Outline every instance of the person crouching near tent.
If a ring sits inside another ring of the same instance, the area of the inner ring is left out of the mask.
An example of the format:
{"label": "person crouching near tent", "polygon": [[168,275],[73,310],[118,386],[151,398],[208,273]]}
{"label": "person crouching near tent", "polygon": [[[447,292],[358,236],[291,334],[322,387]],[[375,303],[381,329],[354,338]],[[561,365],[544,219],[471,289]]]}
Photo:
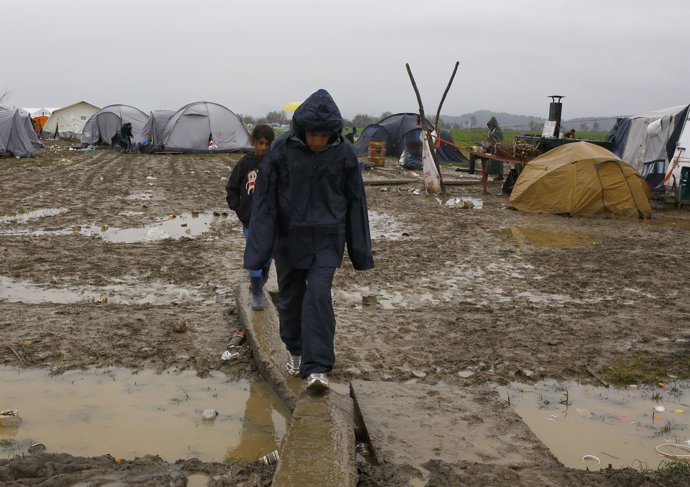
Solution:
{"label": "person crouching near tent", "polygon": [[368,270],[374,267],[363,179],[353,147],[342,136],[343,121],[339,109],[328,92],[321,89],[314,93],[295,111],[290,129],[276,140],[262,162],[255,194],[253,211],[244,259],[244,267],[251,270],[274,255],[279,289],[277,305],[281,338],[287,349],[287,373],[307,379],[307,391],[318,392],[329,390],[328,375],[335,363],[334,343],[335,325],[331,288],[336,267],[341,267],[345,246],[355,270]]}
{"label": "person crouching near tent", "polygon": [[[243,235],[247,240],[252,212],[252,201],[259,169],[259,163],[267,152],[276,135],[270,125],[260,124],[253,129],[251,136],[251,141],[254,147],[254,153],[247,154],[240,159],[231,172],[226,185],[226,198],[229,208],[236,213],[243,226]],[[267,260],[249,271],[252,294],[252,310],[263,310],[263,288],[268,278],[271,261],[269,257]]]}

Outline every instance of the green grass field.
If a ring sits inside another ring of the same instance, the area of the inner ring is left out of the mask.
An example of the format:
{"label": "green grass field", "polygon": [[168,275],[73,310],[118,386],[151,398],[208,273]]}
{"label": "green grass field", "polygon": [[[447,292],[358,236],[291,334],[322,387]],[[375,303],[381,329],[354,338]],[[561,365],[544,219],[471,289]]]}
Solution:
{"label": "green grass field", "polygon": [[[482,140],[487,136],[487,129],[456,129],[451,131],[454,139],[457,145],[463,148],[481,144]],[[507,129],[503,131],[505,144],[512,144],[516,136],[525,134],[536,135],[540,135],[542,131],[529,131]],[[606,132],[579,132],[576,134],[578,139],[597,140],[605,140]]]}

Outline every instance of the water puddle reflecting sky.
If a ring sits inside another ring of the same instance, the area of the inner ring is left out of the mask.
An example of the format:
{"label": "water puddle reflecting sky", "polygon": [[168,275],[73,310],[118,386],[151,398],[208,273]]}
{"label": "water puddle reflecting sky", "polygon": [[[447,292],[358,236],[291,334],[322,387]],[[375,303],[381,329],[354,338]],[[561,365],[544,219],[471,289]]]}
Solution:
{"label": "water puddle reflecting sky", "polygon": [[193,238],[202,234],[208,230],[214,218],[213,212],[186,212],[178,215],[172,214],[153,223],[142,227],[124,228],[110,227],[106,225],[99,226],[95,225],[78,225],[68,229],[54,230],[10,230],[0,231],[0,235],[52,236],[79,234],[86,237],[96,237],[112,243],[130,243],[158,241],[168,239]]}
{"label": "water puddle reflecting sky", "polygon": [[514,225],[505,231],[515,242],[520,249],[532,247],[537,248],[570,248],[596,245],[596,241],[592,236],[582,232],[574,231],[552,230],[546,230],[541,228],[518,226]]}
{"label": "water puddle reflecting sky", "polygon": [[21,224],[26,223],[30,220],[40,218],[55,216],[68,212],[67,208],[47,208],[45,209],[39,209],[28,211],[20,212],[10,215],[0,215],[0,224],[17,223]]}
{"label": "water puddle reflecting sky", "polygon": [[656,468],[660,462],[669,459],[658,454],[656,450],[657,445],[672,443],[690,447],[690,402],[689,383],[669,384],[668,388],[652,387],[639,387],[623,389],[600,387],[569,382],[542,381],[532,385],[516,383],[496,388],[502,399],[510,398],[510,405],[523,419],[530,428],[561,462],[570,467],[595,469],[604,468],[609,464],[617,468],[627,466]]}
{"label": "water puddle reflecting sky", "polygon": [[[34,443],[44,443],[47,452],[64,452],[80,456],[96,456],[104,454],[130,459],[148,454],[157,454],[170,463],[182,458],[196,457],[204,461],[222,461],[229,459],[252,461],[278,448],[287,426],[288,413],[264,382],[230,381],[219,371],[202,380],[192,371],[179,373],[144,371],[136,372],[125,369],[93,369],[85,371],[73,371],[51,377],[46,370],[0,367],[0,382],[2,386],[2,408],[17,409],[22,422],[16,427],[0,427],[0,453],[2,457],[25,452]],[[213,408],[219,413],[213,421],[203,420],[201,411]]]}
{"label": "water puddle reflecting sky", "polygon": [[141,283],[134,277],[123,279],[119,283],[99,287],[91,286],[72,286],[50,287],[35,284],[29,281],[19,281],[8,277],[0,276],[0,301],[21,302],[28,304],[53,303],[62,304],[93,303],[166,305],[171,303],[200,302],[212,298],[196,290],[158,282]]}

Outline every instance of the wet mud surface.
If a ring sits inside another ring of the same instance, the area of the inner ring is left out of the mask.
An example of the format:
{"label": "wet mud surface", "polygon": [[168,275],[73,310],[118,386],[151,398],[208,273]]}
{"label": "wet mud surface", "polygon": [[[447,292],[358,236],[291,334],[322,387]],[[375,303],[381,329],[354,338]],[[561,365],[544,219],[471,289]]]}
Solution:
{"label": "wet mud surface", "polygon": [[[683,291],[690,278],[689,213],[670,210],[657,211],[655,219],[648,222],[528,215],[508,210],[498,183],[490,183],[490,195],[484,197],[478,184],[447,186],[451,197],[482,198],[482,209],[451,208],[441,199],[425,196],[416,185],[367,186],[376,270],[356,273],[346,258],[334,281],[334,301],[337,319],[335,381],[346,382],[351,379],[462,385],[550,379],[596,382],[587,368],[604,378],[634,360],[646,359],[671,379],[690,376],[690,304]],[[256,378],[257,371],[247,351],[234,361],[222,364],[220,357],[239,322],[234,307],[234,288],[247,280],[241,266],[244,243],[239,222],[225,205],[224,183],[238,155],[132,155],[103,150],[92,152],[67,151],[66,147],[47,147],[35,160],[0,159],[0,275],[3,290],[19,286],[48,293],[44,302],[22,302],[21,292],[0,298],[0,365],[48,369],[53,373],[89,367],[195,371],[202,377],[219,370],[232,379]],[[106,474],[125,485],[167,485],[195,471],[211,473],[209,485],[268,485],[274,468],[257,464],[215,464],[189,460],[172,464],[150,456],[117,464],[109,457],[80,458],[59,453],[0,460],[0,479],[4,485],[70,485]],[[554,467],[536,467],[519,472],[495,465],[431,463],[422,485],[482,485],[514,485],[540,485],[534,478],[546,485],[681,485],[656,476],[654,482],[633,470],[598,473]],[[182,214],[181,225],[210,214],[205,231],[181,232],[166,239],[158,230],[128,234],[139,236],[122,241],[103,238],[108,229],[135,229],[175,220]],[[360,486],[407,485],[405,466],[361,466]],[[366,172],[365,179],[403,178],[410,175],[389,167]],[[138,483],[120,476],[124,472],[151,477]],[[68,301],[59,296],[77,292],[85,298]],[[447,178],[460,178],[461,173],[446,169]]]}

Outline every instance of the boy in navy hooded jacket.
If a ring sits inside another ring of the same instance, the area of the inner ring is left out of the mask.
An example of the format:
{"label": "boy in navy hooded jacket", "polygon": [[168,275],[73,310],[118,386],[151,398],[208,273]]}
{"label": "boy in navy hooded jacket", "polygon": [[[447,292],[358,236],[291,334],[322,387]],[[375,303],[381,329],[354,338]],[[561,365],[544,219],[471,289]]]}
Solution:
{"label": "boy in navy hooded jacket", "polygon": [[278,138],[261,164],[254,195],[252,215],[244,258],[244,268],[259,269],[272,255],[275,260],[279,289],[277,306],[280,320],[280,335],[288,351],[287,372],[307,378],[307,390],[320,391],[329,389],[327,375],[332,369],[335,361],[334,347],[335,319],[332,305],[331,288],[335,269],[341,265],[346,245],[354,269],[367,270],[373,268],[373,262],[365,192],[362,177],[352,145],[341,134],[343,123],[338,107],[328,92],[321,89],[311,95],[294,113],[291,129]]}

